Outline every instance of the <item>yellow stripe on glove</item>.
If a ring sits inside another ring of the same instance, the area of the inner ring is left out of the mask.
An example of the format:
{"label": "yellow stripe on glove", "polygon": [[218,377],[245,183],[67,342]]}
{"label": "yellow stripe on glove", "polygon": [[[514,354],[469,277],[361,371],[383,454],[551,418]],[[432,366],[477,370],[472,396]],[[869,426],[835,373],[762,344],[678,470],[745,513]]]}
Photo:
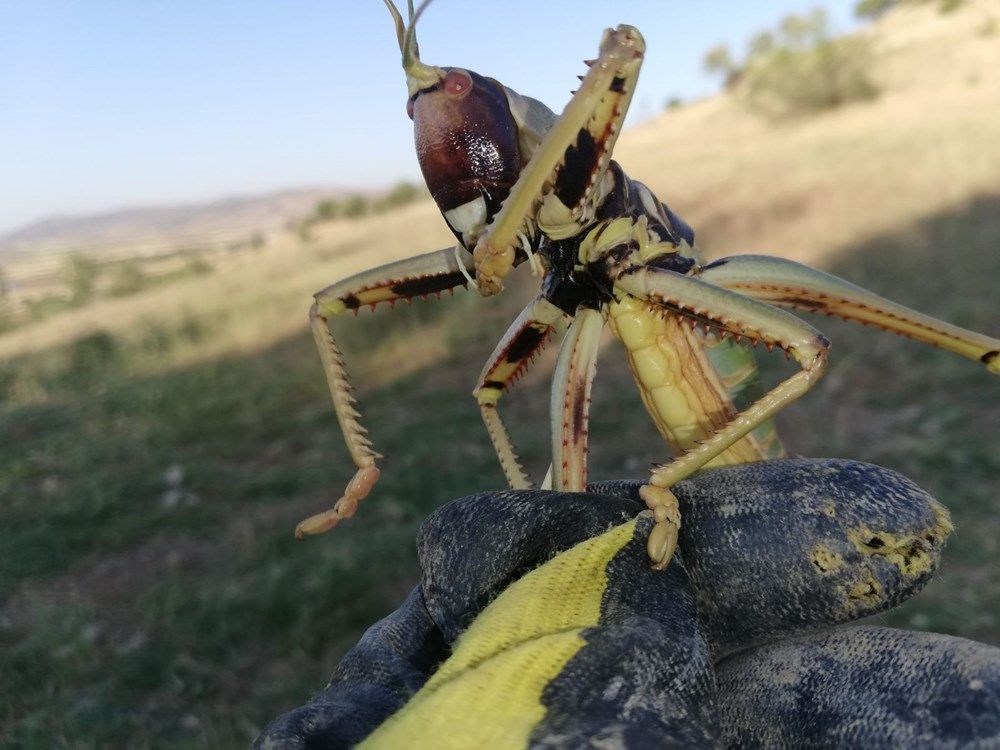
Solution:
{"label": "yellow stripe on glove", "polygon": [[405,707],[378,728],[360,747],[453,748],[481,747],[500,748],[526,747],[533,729],[544,718],[546,708],[541,701],[543,690],[585,644],[581,631],[598,625],[608,580],[607,565],[634,536],[635,519],[572,547],[515,582],[484,610],[457,642],[452,655]]}

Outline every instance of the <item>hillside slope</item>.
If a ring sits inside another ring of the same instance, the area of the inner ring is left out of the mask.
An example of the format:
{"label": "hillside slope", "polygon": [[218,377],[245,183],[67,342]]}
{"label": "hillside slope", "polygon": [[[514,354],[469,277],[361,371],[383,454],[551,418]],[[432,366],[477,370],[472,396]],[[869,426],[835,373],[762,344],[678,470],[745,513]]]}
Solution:
{"label": "hillside slope", "polygon": [[[754,116],[730,96],[722,95],[664,113],[622,135],[615,154],[631,175],[647,183],[694,227],[706,255],[764,252],[818,264],[830,263],[837,252],[983,195],[995,195],[1000,189],[1000,78],[1000,36],[986,32],[1000,15],[999,0],[970,0],[957,12],[941,16],[932,5],[899,8],[869,29],[876,51],[871,72],[885,89],[879,99],[804,119],[775,124]],[[317,287],[360,269],[448,244],[452,239],[433,204],[421,203],[396,213],[355,222],[336,222],[317,228],[314,241],[303,245],[295,235],[277,233],[265,252],[227,265],[224,275],[192,282],[190,288],[154,291],[155,300],[107,300],[75,313],[72,320],[49,320],[0,338],[0,356],[64,342],[102,325],[121,331],[138,318],[170,318],[187,299],[214,300],[225,307],[229,288],[237,288],[240,300],[258,294],[270,299],[261,309],[273,310],[275,297],[307,299]],[[274,316],[248,309],[248,317],[266,316],[257,329],[271,329]],[[272,327],[276,336],[287,333],[287,325]]]}
{"label": "hillside slope", "polygon": [[227,242],[245,240],[255,233],[268,234],[281,230],[291,220],[301,219],[311,213],[318,201],[344,193],[330,188],[301,188],[260,195],[231,197],[205,203],[127,208],[99,214],[45,218],[0,236],[0,260],[7,261],[77,251],[96,253],[103,257],[141,254],[193,246],[213,247]]}
{"label": "hillside slope", "polygon": [[1000,34],[990,31],[1000,16],[1000,2],[978,0],[949,15],[939,15],[934,4],[899,8],[863,33],[872,37],[875,55],[871,73],[884,89],[880,98],[807,119],[775,124],[754,117],[730,96],[720,96],[658,117],[624,134],[615,155],[632,175],[646,182],[695,227],[710,254],[766,252],[816,263],[842,247],[910,223],[924,215],[963,203],[976,195],[1000,190]]}

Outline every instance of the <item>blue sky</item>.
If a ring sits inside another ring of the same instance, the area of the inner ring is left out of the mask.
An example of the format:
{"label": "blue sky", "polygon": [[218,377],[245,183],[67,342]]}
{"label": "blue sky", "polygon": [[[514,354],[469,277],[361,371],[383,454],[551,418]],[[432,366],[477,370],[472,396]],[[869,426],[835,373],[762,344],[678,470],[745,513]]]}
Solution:
{"label": "blue sky", "polygon": [[[372,188],[418,177],[398,50],[389,15],[379,0],[263,1],[35,0],[0,8],[0,233],[46,215],[86,213],[135,205],[192,201],[306,185]],[[432,64],[467,66],[560,110],[583,69],[581,59],[594,55],[603,27],[624,22],[637,26],[647,39],[648,55],[633,106],[633,121],[656,112],[670,96],[692,97],[713,92],[717,82],[700,71],[704,51],[722,41],[741,51],[747,37],[791,12],[804,12],[817,5],[809,0],[718,0],[709,4],[640,0],[559,2],[435,0],[418,26],[423,60]],[[854,0],[825,1],[835,28],[849,27]]]}

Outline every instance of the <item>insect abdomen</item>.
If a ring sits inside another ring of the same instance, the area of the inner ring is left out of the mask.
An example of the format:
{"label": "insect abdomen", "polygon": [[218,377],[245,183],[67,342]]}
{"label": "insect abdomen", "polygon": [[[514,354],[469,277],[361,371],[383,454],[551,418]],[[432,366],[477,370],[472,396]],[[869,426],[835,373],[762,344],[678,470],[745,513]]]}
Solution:
{"label": "insect abdomen", "polygon": [[[708,358],[699,334],[677,316],[661,314],[646,302],[630,297],[609,305],[609,323],[612,330],[625,346],[629,363],[637,382],[643,402],[662,436],[679,453],[689,450],[727,424],[736,414],[724,382]],[[750,434],[709,462],[709,466],[752,462],[768,458],[766,447]]]}

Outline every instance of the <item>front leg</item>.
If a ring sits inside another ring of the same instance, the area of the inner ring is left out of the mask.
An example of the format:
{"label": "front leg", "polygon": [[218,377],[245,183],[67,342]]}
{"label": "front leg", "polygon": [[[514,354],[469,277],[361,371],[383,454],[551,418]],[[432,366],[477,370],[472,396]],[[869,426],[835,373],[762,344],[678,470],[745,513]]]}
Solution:
{"label": "front leg", "polygon": [[333,528],[342,520],[353,516],[359,504],[369,493],[379,478],[376,460],[382,457],[374,449],[355,406],[356,400],[344,364],[343,358],[329,325],[330,317],[367,306],[373,307],[379,303],[435,294],[466,284],[470,278],[471,260],[468,255],[458,256],[454,249],[446,249],[403,260],[352,276],[325,289],[315,295],[315,302],[310,311],[310,324],[320,355],[338,421],[357,471],[332,509],[314,515],[300,522],[295,529],[295,537],[323,533]]}
{"label": "front leg", "polygon": [[720,259],[701,269],[701,279],[778,306],[830,315],[876,327],[932,345],[985,364],[989,371],[1000,374],[1000,340],[952,325],[902,306],[840,278],[796,262],[769,256],[746,255]]}
{"label": "front leg", "polygon": [[634,91],[645,48],[641,34],[632,27],[623,25],[606,32],[601,44],[599,57],[592,63],[579,88],[525,165],[500,210],[477,244],[474,253],[478,289],[486,297],[502,290],[502,279],[512,270],[518,239],[536,222],[551,239],[562,239],[578,234],[582,222],[590,220],[587,213],[607,170],[611,154]]}
{"label": "front leg", "polygon": [[642,488],[642,497],[653,512],[657,523],[650,535],[648,550],[655,568],[665,568],[676,546],[680,522],[677,500],[669,488],[699,469],[808,390],[823,373],[829,344],[825,337],[806,323],[781,310],[688,276],[643,266],[625,272],[615,280],[615,292],[647,300],[665,310],[730,335],[744,337],[769,346],[779,346],[798,362],[802,369],[779,384],[697,446],[666,465],[654,469],[649,484]]}

